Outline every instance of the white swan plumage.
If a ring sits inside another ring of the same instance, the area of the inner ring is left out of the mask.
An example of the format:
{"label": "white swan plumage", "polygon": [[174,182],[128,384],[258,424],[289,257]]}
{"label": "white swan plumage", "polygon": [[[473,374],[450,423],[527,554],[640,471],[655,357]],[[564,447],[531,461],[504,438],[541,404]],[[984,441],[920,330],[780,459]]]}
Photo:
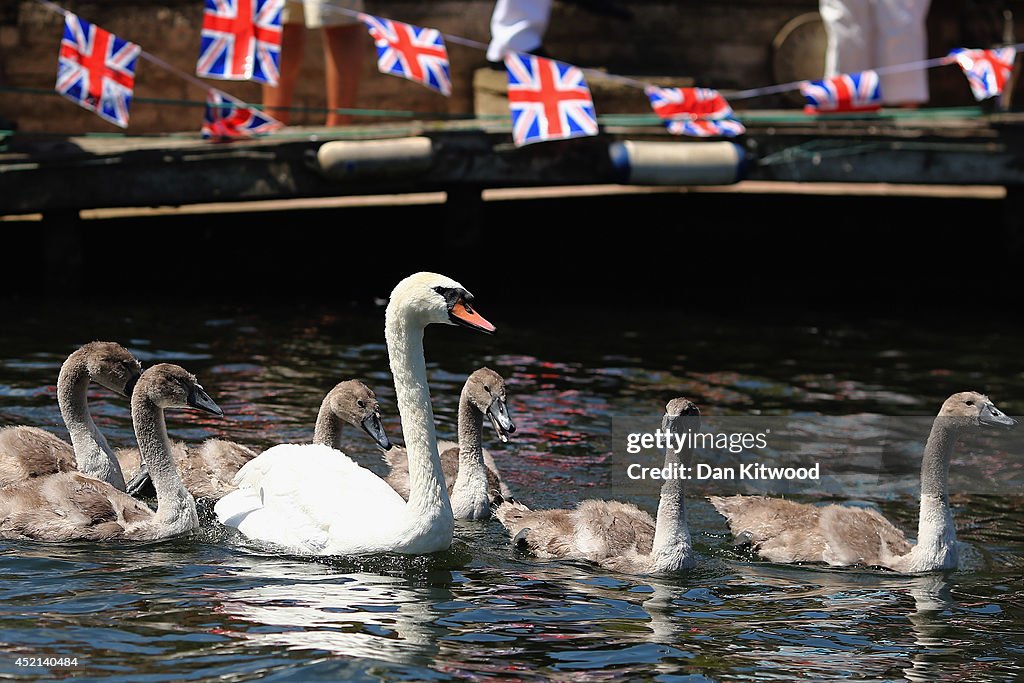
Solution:
{"label": "white swan plumage", "polygon": [[[214,509],[222,524],[235,528],[245,536],[288,549],[299,554],[332,555],[384,552],[400,547],[407,552],[418,552],[416,546],[402,547],[398,537],[406,525],[406,501],[382,479],[338,450],[321,444],[280,444],[270,448],[241,468],[235,479],[237,490],[219,501]],[[372,525],[367,517],[360,524],[353,514],[372,514]],[[424,546],[433,547],[439,543],[438,539],[426,537]]]}
{"label": "white swan plumage", "polygon": [[321,444],[278,444],[263,452],[240,469],[235,478],[236,490],[221,498],[213,509],[220,522],[239,531],[249,540],[266,543],[300,554],[327,555],[353,555],[387,552],[422,554],[448,549],[454,534],[454,517],[439,458],[423,350],[423,330],[431,323],[461,324],[489,333],[496,329],[472,309],[472,296],[460,283],[437,273],[420,272],[403,279],[392,291],[385,317],[385,335],[402,426],[410,461],[410,497],[406,502],[387,482],[340,451]]}
{"label": "white swan plumage", "polygon": [[[239,470],[258,453],[247,446],[230,440],[211,438],[193,447],[180,440],[172,443],[172,454],[185,486],[196,499],[216,501],[235,488],[233,481]],[[384,450],[392,446],[385,433],[381,422],[379,406],[373,391],[360,380],[350,379],[338,383],[322,400],[314,428],[313,443],[329,444],[340,451],[342,430],[345,423],[360,427]],[[142,462],[138,448],[117,449],[116,455],[128,480],[126,491],[135,497],[151,497],[156,495],[147,470]]]}
{"label": "white swan plumage", "polygon": [[[513,497],[510,488],[502,479],[493,457],[487,449],[482,448],[482,426],[484,415],[488,417],[502,442],[508,442],[508,435],[516,429],[508,413],[505,380],[496,371],[481,366],[467,378],[460,396],[458,416],[458,443],[441,440],[438,444],[442,468],[456,520],[483,520],[490,519],[493,505]],[[390,469],[384,480],[405,499],[409,496],[408,456],[404,447],[396,446],[385,452],[384,458]]]}

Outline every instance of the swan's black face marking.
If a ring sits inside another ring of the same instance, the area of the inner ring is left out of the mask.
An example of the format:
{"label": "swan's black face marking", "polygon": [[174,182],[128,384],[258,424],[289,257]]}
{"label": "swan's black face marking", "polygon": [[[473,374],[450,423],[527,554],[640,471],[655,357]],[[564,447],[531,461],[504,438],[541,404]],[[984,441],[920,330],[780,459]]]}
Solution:
{"label": "swan's black face marking", "polygon": [[453,288],[438,286],[433,289],[444,298],[447,306],[449,319],[453,323],[488,333],[494,333],[497,328],[475,311],[471,304],[473,296],[463,288]]}
{"label": "swan's black face marking", "polygon": [[464,289],[460,288],[453,288],[439,286],[432,288],[445,299],[449,313],[459,300],[472,301],[474,297]]}

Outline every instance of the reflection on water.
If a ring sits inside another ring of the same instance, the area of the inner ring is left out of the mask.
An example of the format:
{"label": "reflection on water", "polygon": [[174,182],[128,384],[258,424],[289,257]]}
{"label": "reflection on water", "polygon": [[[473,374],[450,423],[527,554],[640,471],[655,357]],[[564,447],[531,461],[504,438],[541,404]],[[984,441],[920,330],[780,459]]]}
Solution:
{"label": "reflection on water", "polygon": [[951,655],[955,658],[956,645],[953,641],[956,636],[948,618],[956,604],[951,595],[949,580],[945,575],[915,577],[910,593],[914,601],[914,611],[908,616],[913,626],[915,650],[912,660],[912,666],[904,671],[906,678],[915,683],[938,680],[943,677],[944,671],[943,660]]}
{"label": "reflection on water", "polygon": [[[276,646],[296,650],[321,650],[340,655],[401,663],[433,659],[437,651],[437,641],[431,637],[432,604],[450,602],[452,594],[447,588],[410,585],[407,578],[358,572],[342,573],[305,562],[287,562],[272,558],[253,557],[232,567],[226,574],[236,576],[245,587],[227,591],[214,598],[216,611],[241,623],[235,632],[255,644]],[[452,582],[451,572],[440,572],[431,576],[431,583],[443,585]]]}
{"label": "reflection on water", "polygon": [[[1017,482],[1024,458],[998,439],[983,439],[962,449],[952,467],[953,499],[959,534],[982,558],[976,570],[905,578],[884,572],[770,565],[732,547],[724,521],[694,489],[687,505],[700,565],[679,577],[645,578],[611,574],[580,564],[536,561],[513,550],[498,522],[458,524],[456,548],[448,555],[410,561],[388,557],[310,561],[255,549],[211,522],[191,538],[139,546],[0,542],[0,675],[50,679],[73,672],[112,681],[245,680],[554,680],[559,681],[812,679],[1005,680],[1022,675],[1024,614],[1024,514],[1019,493],[1009,488],[955,487],[958,465],[985,477]],[[948,394],[968,387],[987,392],[1008,414],[1024,414],[1020,368],[1001,348],[1020,348],[1024,333],[1013,329],[992,330],[1000,344],[980,343],[973,330],[939,332],[924,325],[869,321],[853,325],[759,321],[754,335],[748,321],[631,315],[622,311],[564,319],[496,317],[500,333],[491,339],[452,328],[428,329],[425,344],[439,434],[453,439],[461,381],[482,364],[505,376],[517,433],[504,445],[485,432],[485,441],[517,496],[537,507],[567,506],[583,497],[609,495],[613,414],[659,414],[669,397],[688,395],[709,415],[824,416],[853,420],[860,435],[888,429],[886,415],[932,415]],[[221,435],[261,449],[279,441],[309,441],[320,399],[339,379],[362,378],[378,394],[389,434],[401,441],[378,311],[348,314],[312,310],[170,307],[162,310],[83,307],[54,316],[41,309],[13,309],[0,349],[0,424],[33,423],[64,435],[52,388],[62,359],[84,340],[121,340],[147,364],[172,360],[193,371],[226,413],[224,419],[167,416],[172,437],[192,440]],[[841,486],[912,534],[916,531],[917,452],[910,446],[887,453],[892,468]],[[94,387],[89,396],[97,422],[115,446],[134,443],[126,402]],[[357,429],[342,435],[351,456],[382,472],[380,453]],[[18,655],[78,656],[75,671],[18,667]],[[807,452],[837,450],[832,437],[814,430],[801,433]],[[653,513],[656,490],[632,498]]]}

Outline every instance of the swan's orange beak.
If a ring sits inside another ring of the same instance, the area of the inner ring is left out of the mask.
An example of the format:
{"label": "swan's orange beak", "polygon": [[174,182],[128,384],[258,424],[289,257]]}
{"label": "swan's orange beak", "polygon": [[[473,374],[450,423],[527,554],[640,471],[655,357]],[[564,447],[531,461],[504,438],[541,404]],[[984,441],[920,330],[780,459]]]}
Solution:
{"label": "swan's orange beak", "polygon": [[464,299],[459,298],[449,312],[450,319],[456,323],[491,334],[496,331],[495,326],[484,318],[471,307]]}

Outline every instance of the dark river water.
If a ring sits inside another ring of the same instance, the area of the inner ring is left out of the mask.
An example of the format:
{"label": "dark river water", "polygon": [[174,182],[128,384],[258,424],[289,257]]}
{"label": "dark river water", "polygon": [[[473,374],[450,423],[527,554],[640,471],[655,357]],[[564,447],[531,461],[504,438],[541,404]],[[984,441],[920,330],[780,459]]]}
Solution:
{"label": "dark river water", "polygon": [[[308,559],[270,554],[247,545],[206,516],[201,530],[188,538],[143,545],[0,542],[0,678],[33,680],[72,677],[109,681],[512,680],[600,681],[845,680],[1011,680],[1024,675],[1024,532],[1019,435],[963,449],[951,467],[953,497],[959,537],[979,550],[985,562],[968,570],[912,576],[869,570],[771,564],[733,547],[725,522],[703,497],[714,489],[691,491],[688,512],[698,566],[676,577],[623,576],[577,563],[537,560],[514,551],[498,521],[459,523],[453,550],[438,556]],[[479,310],[500,328],[493,338],[448,326],[427,329],[426,350],[434,407],[441,437],[454,438],[458,395],[466,375],[485,364],[505,376],[517,432],[503,445],[488,431],[484,438],[514,493],[534,507],[569,506],[586,496],[612,497],[612,416],[627,413],[660,415],[668,398],[691,397],[706,415],[892,416],[931,416],[951,392],[977,388],[1009,414],[1024,415],[1024,326],[1015,321],[952,325],[907,317],[878,318],[807,312],[752,316],[642,312],[627,304],[569,310],[562,301],[487,309],[486,293],[496,282],[473,282],[449,272],[476,293]],[[193,442],[219,435],[262,449],[280,441],[309,440],[322,394],[343,378],[361,378],[377,392],[390,436],[402,441],[383,339],[382,307],[288,303],[199,305],[183,299],[129,304],[55,299],[2,304],[6,323],[0,343],[0,424],[33,424],[65,436],[53,390],[61,362],[76,346],[93,339],[119,340],[146,365],[172,361],[192,370],[225,412],[224,419],[177,411],[167,414],[171,436]],[[859,502],[876,506],[911,535],[917,532],[917,459],[899,473],[856,488]],[[126,402],[97,387],[90,393],[93,413],[113,446],[135,442]],[[350,429],[343,436],[348,453],[371,469],[383,471],[373,443]],[[957,467],[988,466],[993,486],[957,490]],[[19,657],[71,659],[62,666],[19,666]],[[654,513],[657,490],[628,498]]]}

